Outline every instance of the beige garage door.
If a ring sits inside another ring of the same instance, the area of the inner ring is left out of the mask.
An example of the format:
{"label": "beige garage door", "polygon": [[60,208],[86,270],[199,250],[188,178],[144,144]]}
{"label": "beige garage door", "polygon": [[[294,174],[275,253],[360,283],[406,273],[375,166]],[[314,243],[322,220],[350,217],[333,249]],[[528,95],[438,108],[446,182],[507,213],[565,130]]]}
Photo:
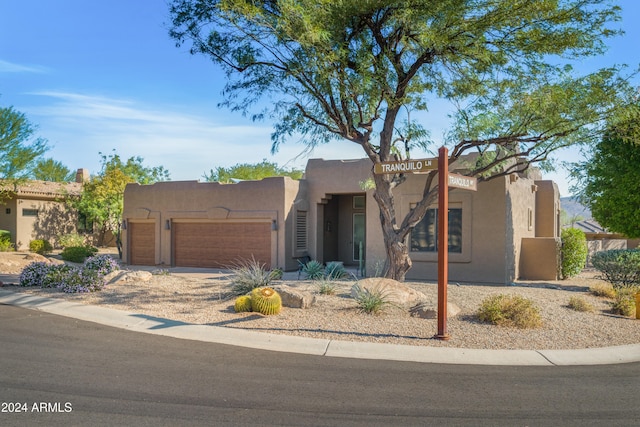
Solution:
{"label": "beige garage door", "polygon": [[269,268],[271,264],[271,227],[269,222],[253,223],[182,223],[176,222],[172,224],[174,265],[186,267],[225,268],[235,265],[244,260],[254,259]]}
{"label": "beige garage door", "polygon": [[128,226],[129,246],[129,263],[132,265],[155,265],[155,223],[137,223],[129,222]]}

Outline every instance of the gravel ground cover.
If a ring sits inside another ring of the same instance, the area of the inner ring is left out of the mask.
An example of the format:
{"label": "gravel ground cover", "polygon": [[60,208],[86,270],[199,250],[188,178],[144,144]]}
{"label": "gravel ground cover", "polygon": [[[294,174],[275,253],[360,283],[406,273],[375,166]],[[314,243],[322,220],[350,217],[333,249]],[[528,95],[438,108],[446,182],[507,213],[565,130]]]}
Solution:
{"label": "gravel ground cover", "polygon": [[[222,271],[206,270],[186,272],[171,269],[157,271],[150,280],[108,285],[100,292],[81,294],[66,294],[54,289],[27,288],[4,284],[4,289],[129,311],[188,323],[257,330],[271,333],[328,339],[414,345],[490,349],[565,349],[588,348],[640,343],[640,320],[609,314],[610,300],[594,296],[589,293],[589,287],[601,282],[594,271],[585,271],[575,278],[565,281],[533,282],[518,282],[510,286],[499,286],[464,284],[448,286],[449,301],[460,307],[461,311],[456,317],[448,319],[449,342],[432,338],[437,331],[437,320],[412,317],[406,309],[391,306],[378,316],[360,312],[355,301],[349,294],[354,281],[337,282],[336,294],[332,295],[319,295],[317,282],[296,279],[294,274],[285,274],[285,280],[274,282],[315,293],[316,303],[309,309],[284,308],[280,315],[266,316],[255,313],[235,313],[233,309],[234,298],[231,294],[231,273]],[[475,314],[483,299],[496,294],[514,294],[532,299],[540,309],[544,324],[541,328],[525,330],[496,326],[480,322]],[[407,285],[425,294],[434,306],[437,299],[437,284],[407,281]],[[566,307],[571,296],[580,296],[594,306],[594,312],[579,312]],[[9,273],[8,267],[0,262],[0,272]]]}

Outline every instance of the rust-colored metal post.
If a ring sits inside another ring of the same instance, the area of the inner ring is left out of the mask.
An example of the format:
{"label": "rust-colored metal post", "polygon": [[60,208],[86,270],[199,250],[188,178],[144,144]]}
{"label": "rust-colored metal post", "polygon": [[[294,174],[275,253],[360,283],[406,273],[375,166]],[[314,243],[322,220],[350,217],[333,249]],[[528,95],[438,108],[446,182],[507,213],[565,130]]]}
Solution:
{"label": "rust-colored metal post", "polygon": [[437,334],[435,338],[447,341],[450,337],[447,331],[447,296],[448,274],[448,169],[448,149],[444,147],[439,148],[438,167],[438,253],[438,308],[437,312],[438,328]]}

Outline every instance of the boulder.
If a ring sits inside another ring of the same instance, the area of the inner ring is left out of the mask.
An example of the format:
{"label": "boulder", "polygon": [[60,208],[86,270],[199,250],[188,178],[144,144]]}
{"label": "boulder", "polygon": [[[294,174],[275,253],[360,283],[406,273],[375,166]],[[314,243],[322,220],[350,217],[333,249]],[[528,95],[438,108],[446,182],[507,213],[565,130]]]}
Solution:
{"label": "boulder", "polygon": [[284,307],[297,308],[301,308],[306,309],[311,307],[316,302],[316,298],[313,294],[285,285],[280,285],[274,288],[280,296]]}
{"label": "boulder", "polygon": [[110,273],[105,276],[106,283],[111,284],[117,284],[131,282],[147,282],[151,280],[152,276],[151,272],[143,271],[138,271],[118,270]]}
{"label": "boulder", "polygon": [[387,297],[388,301],[395,304],[407,307],[426,300],[428,296],[414,289],[393,279],[381,278],[367,278],[358,281],[351,289],[351,296],[355,298],[357,295],[358,287],[366,290],[370,292],[378,292]]}
{"label": "boulder", "polygon": [[[415,305],[409,309],[410,313],[413,317],[417,317],[425,319],[437,319],[437,306],[432,303],[427,302],[423,302]],[[454,303],[448,302],[447,305],[447,318],[451,318],[456,316],[460,313],[461,309]]]}

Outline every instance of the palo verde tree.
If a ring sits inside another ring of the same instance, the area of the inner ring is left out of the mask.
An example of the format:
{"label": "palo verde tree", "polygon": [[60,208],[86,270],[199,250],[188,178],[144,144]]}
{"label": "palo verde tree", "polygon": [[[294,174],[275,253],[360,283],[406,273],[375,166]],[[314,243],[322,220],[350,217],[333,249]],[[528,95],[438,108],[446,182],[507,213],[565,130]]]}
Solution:
{"label": "palo verde tree", "polygon": [[[450,147],[450,163],[469,153],[478,153],[479,161],[469,166],[468,174],[484,180],[526,170],[531,164],[547,161],[553,150],[580,142],[593,142],[602,122],[614,108],[617,90],[623,85],[616,69],[603,69],[584,76],[575,76],[566,61],[601,54],[605,49],[605,39],[619,32],[610,26],[619,18],[619,9],[606,0],[412,0],[263,0],[173,0],[170,7],[172,23],[170,34],[179,46],[188,43],[192,53],[207,55],[226,72],[227,79],[222,106],[244,112],[265,106],[257,101],[270,95],[269,104],[252,116],[256,118],[274,118],[273,151],[288,137],[301,134],[310,148],[340,138],[359,145],[373,164],[407,158],[413,150],[433,148],[427,128],[416,121],[404,120],[404,110],[422,114],[421,123],[428,123],[430,102],[437,99],[449,101],[454,112],[445,144]],[[406,238],[437,197],[435,170],[426,177],[422,200],[403,218],[397,212],[393,191],[407,179],[404,174],[374,175],[373,196],[378,205],[387,258],[385,275],[402,281],[411,265]]]}
{"label": "palo verde tree", "polygon": [[35,180],[54,182],[70,182],[75,180],[75,173],[62,163],[51,158],[43,159],[36,162],[33,168],[31,175]]}
{"label": "palo verde tree", "polygon": [[283,176],[287,176],[297,180],[301,179],[304,171],[295,169],[288,169],[279,166],[275,163],[263,159],[262,163],[252,164],[244,163],[235,165],[227,168],[223,167],[212,168],[209,173],[202,177],[208,182],[212,182],[231,183],[234,179],[241,180],[258,180],[269,177]]}
{"label": "palo verde tree", "polygon": [[79,198],[70,198],[70,203],[89,220],[100,227],[100,235],[101,241],[107,232],[111,231],[115,237],[119,255],[122,256],[121,247],[121,229],[125,186],[130,183],[150,184],[159,181],[169,180],[169,172],[162,167],[147,167],[143,165],[143,157],[132,157],[124,161],[115,152],[108,156],[100,153],[102,166],[99,174],[91,178],[88,182],[84,183],[82,192]]}

